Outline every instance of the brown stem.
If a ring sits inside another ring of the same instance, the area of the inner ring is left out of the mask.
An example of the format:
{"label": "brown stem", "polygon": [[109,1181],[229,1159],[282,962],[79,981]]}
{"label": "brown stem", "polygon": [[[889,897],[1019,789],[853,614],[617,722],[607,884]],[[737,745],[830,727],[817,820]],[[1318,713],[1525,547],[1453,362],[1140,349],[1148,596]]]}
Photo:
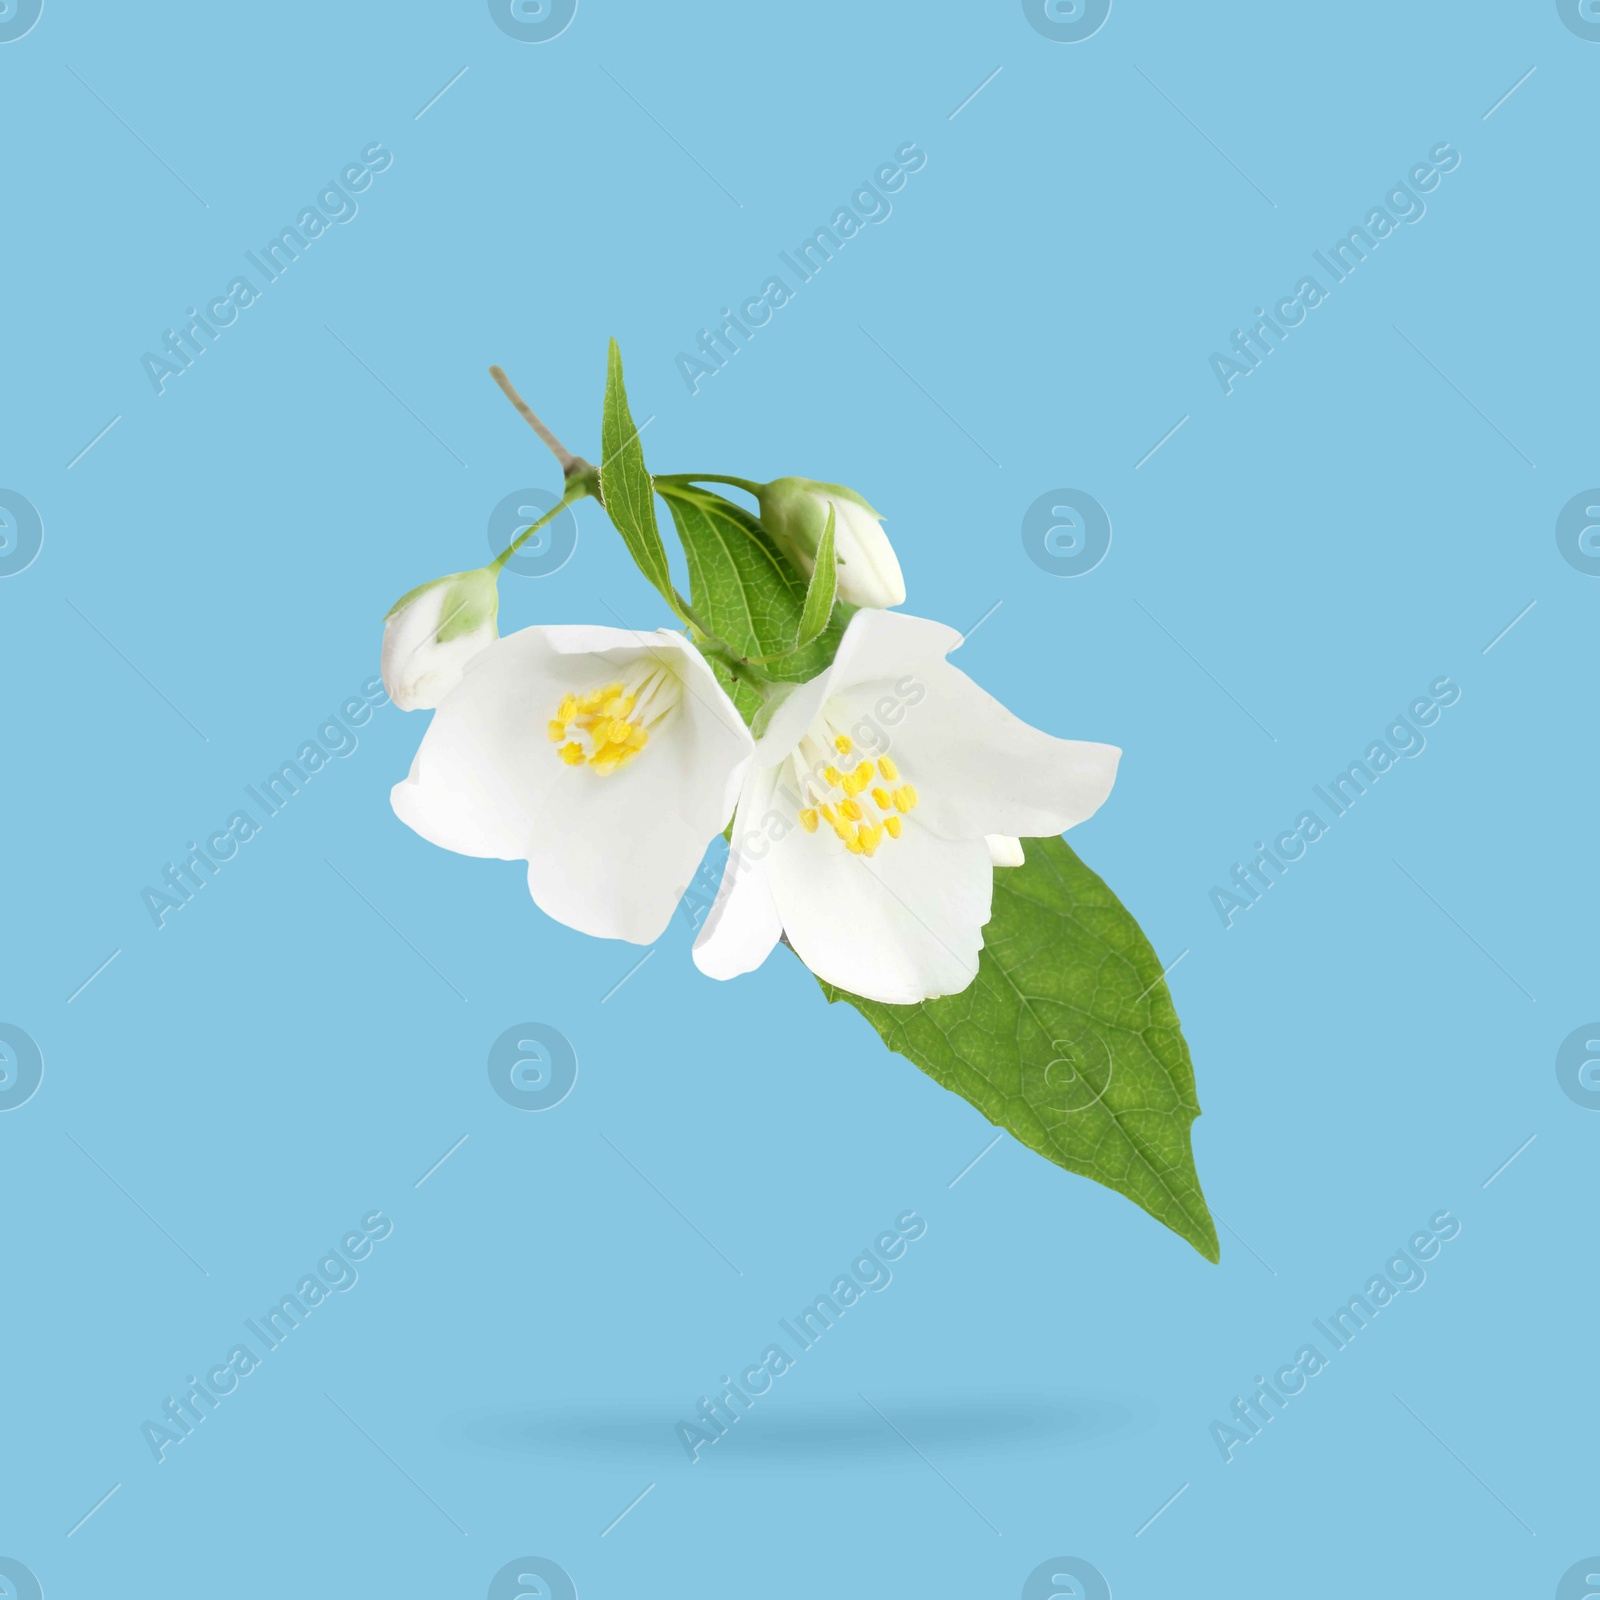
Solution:
{"label": "brown stem", "polygon": [[589,463],[568,451],[520,396],[503,369],[498,365],[490,365],[490,375],[519,413],[556,457],[563,469],[564,477],[569,479],[580,473],[594,471]]}

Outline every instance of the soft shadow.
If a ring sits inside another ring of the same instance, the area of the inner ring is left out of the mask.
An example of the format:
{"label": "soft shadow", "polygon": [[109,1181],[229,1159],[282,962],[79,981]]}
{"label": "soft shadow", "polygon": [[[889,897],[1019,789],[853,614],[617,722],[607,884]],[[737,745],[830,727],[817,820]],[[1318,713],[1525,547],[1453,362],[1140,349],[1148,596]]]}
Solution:
{"label": "soft shadow", "polygon": [[[1012,1455],[1080,1450],[1140,1431],[1144,1422],[1131,1407],[1104,1396],[971,1395],[909,1396],[887,1392],[864,1399],[856,1394],[800,1404],[772,1394],[758,1399],[715,1445],[699,1451],[699,1463],[755,1467],[826,1466],[931,1452],[946,1457],[998,1452]],[[588,1404],[500,1406],[448,1419],[440,1429],[445,1440],[476,1453],[512,1456],[549,1463],[688,1461],[676,1430],[680,1420],[703,1426],[691,1408],[670,1409],[666,1404],[597,1402]]]}

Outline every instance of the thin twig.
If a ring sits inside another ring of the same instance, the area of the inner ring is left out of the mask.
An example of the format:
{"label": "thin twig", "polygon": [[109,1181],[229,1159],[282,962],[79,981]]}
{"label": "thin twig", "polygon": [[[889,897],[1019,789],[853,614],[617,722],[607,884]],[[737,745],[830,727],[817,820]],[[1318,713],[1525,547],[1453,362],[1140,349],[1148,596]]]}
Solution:
{"label": "thin twig", "polygon": [[488,372],[508,399],[560,462],[565,477],[569,479],[580,473],[588,473],[594,470],[588,462],[568,451],[521,397],[500,365],[491,365]]}

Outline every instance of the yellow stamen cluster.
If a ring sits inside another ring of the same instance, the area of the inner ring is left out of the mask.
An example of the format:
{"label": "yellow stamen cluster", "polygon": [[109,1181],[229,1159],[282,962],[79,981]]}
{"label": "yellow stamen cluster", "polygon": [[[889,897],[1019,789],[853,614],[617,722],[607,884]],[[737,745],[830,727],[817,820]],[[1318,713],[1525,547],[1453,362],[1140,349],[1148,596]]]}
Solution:
{"label": "yellow stamen cluster", "polygon": [[565,694],[553,718],[547,723],[547,735],[562,762],[572,767],[587,765],[598,775],[607,775],[633,759],[647,744],[649,735],[643,723],[630,720],[636,704],[636,696],[628,693],[622,683],[613,683],[581,695]]}
{"label": "yellow stamen cluster", "polygon": [[[816,833],[820,824],[826,823],[850,853],[872,857],[885,838],[896,839],[902,837],[904,815],[916,808],[919,799],[914,785],[899,782],[899,768],[885,755],[874,762],[861,759],[846,772],[831,763],[823,767],[819,779],[829,792],[820,803],[807,804],[798,811],[799,820],[806,833]],[[831,739],[831,747],[841,759],[853,755],[853,743],[847,735],[840,734]],[[869,799],[881,815],[872,816],[859,797],[870,789]]]}

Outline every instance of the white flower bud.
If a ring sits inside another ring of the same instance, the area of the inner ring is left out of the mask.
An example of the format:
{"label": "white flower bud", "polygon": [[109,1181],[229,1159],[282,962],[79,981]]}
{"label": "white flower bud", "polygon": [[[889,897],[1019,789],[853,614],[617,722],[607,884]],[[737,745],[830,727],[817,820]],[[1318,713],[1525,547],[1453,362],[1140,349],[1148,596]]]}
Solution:
{"label": "white flower bud", "polygon": [[459,682],[468,663],[497,638],[498,589],[496,575],[485,568],[443,576],[408,592],[391,609],[386,618],[381,665],[384,685],[393,703],[401,710],[434,709]]}
{"label": "white flower bud", "polygon": [[844,486],[796,477],[774,479],[759,491],[760,521],[797,567],[809,577],[831,504],[835,518],[835,548],[838,598],[854,606],[884,609],[902,604],[907,596],[898,558],[881,526],[881,516],[859,495]]}

